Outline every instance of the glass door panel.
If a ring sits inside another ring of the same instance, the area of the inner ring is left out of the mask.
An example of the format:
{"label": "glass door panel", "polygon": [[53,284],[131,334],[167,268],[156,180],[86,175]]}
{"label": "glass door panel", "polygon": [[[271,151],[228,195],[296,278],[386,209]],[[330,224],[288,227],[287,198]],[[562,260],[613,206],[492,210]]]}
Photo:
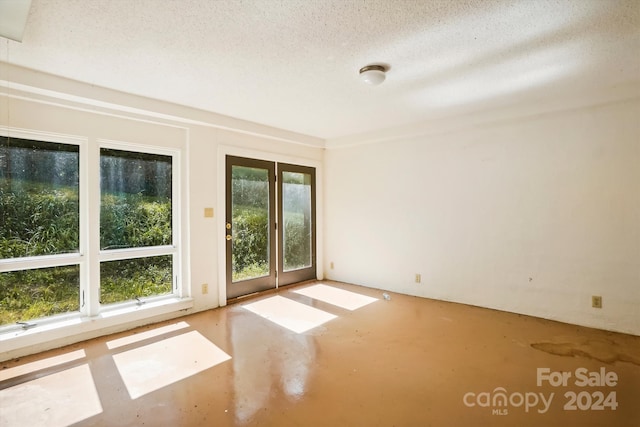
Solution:
{"label": "glass door panel", "polygon": [[275,265],[275,164],[271,162],[227,156],[227,206],[226,229],[227,249],[227,297],[231,298],[275,287],[276,270]]}
{"label": "glass door panel", "polygon": [[278,163],[279,176],[278,183],[280,228],[279,239],[279,264],[281,272],[279,279],[279,286],[316,278],[315,251],[315,169],[307,167]]}
{"label": "glass door panel", "polygon": [[307,268],[311,266],[312,227],[311,216],[311,179],[310,174],[283,171],[282,188],[282,197],[283,211],[281,223],[283,228],[283,272],[293,271],[302,268]]}

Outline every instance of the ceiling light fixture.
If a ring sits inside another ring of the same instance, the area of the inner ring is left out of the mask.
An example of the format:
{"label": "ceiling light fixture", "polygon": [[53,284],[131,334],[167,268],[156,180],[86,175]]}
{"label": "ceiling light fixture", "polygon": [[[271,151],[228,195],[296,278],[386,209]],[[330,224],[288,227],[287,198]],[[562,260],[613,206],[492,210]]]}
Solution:
{"label": "ceiling light fixture", "polygon": [[369,65],[362,67],[359,71],[360,78],[366,83],[372,85],[378,85],[382,83],[385,79],[387,70],[385,66],[379,65]]}

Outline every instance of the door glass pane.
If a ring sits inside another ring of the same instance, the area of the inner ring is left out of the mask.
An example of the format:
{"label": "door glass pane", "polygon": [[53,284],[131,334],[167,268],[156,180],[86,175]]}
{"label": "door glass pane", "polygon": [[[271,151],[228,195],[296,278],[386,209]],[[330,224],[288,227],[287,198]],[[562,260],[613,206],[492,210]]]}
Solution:
{"label": "door glass pane", "polygon": [[58,314],[79,311],[79,266],[74,264],[69,266],[55,267],[0,273],[0,325],[8,324]]}
{"label": "door glass pane", "polygon": [[239,166],[233,165],[232,170],[232,186],[231,190],[232,216],[232,282],[267,276],[269,275],[269,263],[271,255],[269,249],[270,238],[269,231],[269,174],[267,169]]}
{"label": "door glass pane", "polygon": [[311,178],[311,174],[282,171],[282,202],[283,218],[281,222],[283,229],[283,272],[312,267],[312,251]]}
{"label": "door glass pane", "polygon": [[78,252],[79,244],[79,147],[75,145],[35,141],[14,138],[0,137],[0,258],[13,258]]}
{"label": "door glass pane", "polygon": [[100,224],[100,249],[105,250],[139,247],[172,245],[172,157],[168,156],[102,148],[100,158],[101,201]]}
{"label": "door glass pane", "polygon": [[105,304],[127,301],[138,298],[168,294],[172,292],[173,277],[172,270],[172,255],[159,256],[103,262],[100,266],[100,303]]}

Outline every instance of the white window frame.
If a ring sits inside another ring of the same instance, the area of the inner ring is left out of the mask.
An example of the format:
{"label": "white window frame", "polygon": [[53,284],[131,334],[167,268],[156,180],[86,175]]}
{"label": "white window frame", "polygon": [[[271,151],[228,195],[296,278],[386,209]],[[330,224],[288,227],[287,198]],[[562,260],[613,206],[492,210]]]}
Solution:
{"label": "white window frame", "polygon": [[[97,279],[100,284],[99,272],[101,263],[111,261],[168,255],[172,255],[172,293],[144,298],[142,302],[153,302],[183,296],[183,286],[181,286],[181,258],[180,243],[181,239],[180,226],[180,208],[181,204],[180,191],[180,150],[167,148],[102,139],[98,139],[94,149],[97,151],[98,189],[92,193],[97,195],[97,220],[90,223],[89,231],[97,253],[97,265],[93,270],[97,270]],[[171,157],[172,161],[172,194],[171,198],[172,208],[172,245],[118,249],[100,250],[100,220],[99,216],[101,191],[99,187],[100,153],[101,148],[113,149],[128,152],[161,155]],[[99,303],[99,291],[97,295],[93,296],[91,303],[100,307],[100,312],[112,310],[120,310],[125,306],[140,305],[138,301],[128,301],[103,305]]]}
{"label": "white window frame", "polygon": [[[0,126],[0,136],[74,145],[79,146],[79,241],[78,252],[6,259],[0,259],[0,273],[43,268],[78,265],[80,270],[79,311],[58,314],[26,321],[39,327],[25,331],[18,325],[13,324],[0,326],[0,341],[14,337],[30,338],[24,335],[37,335],[50,333],[58,325],[62,328],[99,317],[111,319],[106,323],[113,324],[112,318],[122,315],[129,315],[141,309],[148,309],[149,315],[170,311],[161,308],[166,304],[170,304],[178,299],[183,301],[174,308],[178,310],[193,306],[182,279],[181,187],[182,177],[181,149],[100,139],[91,144],[88,137],[12,128]],[[100,251],[100,148],[110,148],[125,151],[164,155],[172,157],[172,245],[137,248],[119,249]],[[144,308],[140,307],[136,300],[103,305],[99,303],[101,262],[154,256],[171,254],[173,267],[172,294],[148,297],[142,301],[150,303]],[[138,312],[131,318],[140,318]],[[33,342],[32,338],[24,341]]]}
{"label": "white window frame", "polygon": [[[85,278],[87,269],[85,253],[86,249],[87,236],[84,232],[87,219],[86,215],[88,200],[82,196],[86,188],[87,164],[83,160],[83,153],[86,153],[88,145],[88,138],[79,136],[35,131],[9,129],[2,127],[0,131],[0,135],[6,137],[74,145],[79,146],[79,241],[78,252],[5,259],[0,259],[0,273],[46,268],[79,265],[79,311],[58,314],[36,319],[28,320],[27,323],[42,324],[59,321],[87,314],[87,306],[83,304],[83,294],[88,288]],[[15,329],[15,325],[1,325],[0,331]]]}

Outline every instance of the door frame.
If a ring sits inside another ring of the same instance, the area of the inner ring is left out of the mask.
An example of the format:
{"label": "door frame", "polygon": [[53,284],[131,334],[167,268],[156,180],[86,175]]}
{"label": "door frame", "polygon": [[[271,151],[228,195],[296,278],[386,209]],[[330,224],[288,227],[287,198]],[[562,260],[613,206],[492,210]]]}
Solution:
{"label": "door frame", "polygon": [[232,156],[257,159],[279,163],[294,164],[315,168],[316,206],[316,276],[318,280],[324,279],[323,232],[323,161],[307,158],[225,145],[219,145],[217,151],[217,171],[216,176],[217,182],[216,211],[214,216],[215,222],[215,230],[212,237],[216,241],[217,255],[217,286],[218,306],[227,306],[226,279],[226,217],[225,213],[226,205],[226,156]]}

